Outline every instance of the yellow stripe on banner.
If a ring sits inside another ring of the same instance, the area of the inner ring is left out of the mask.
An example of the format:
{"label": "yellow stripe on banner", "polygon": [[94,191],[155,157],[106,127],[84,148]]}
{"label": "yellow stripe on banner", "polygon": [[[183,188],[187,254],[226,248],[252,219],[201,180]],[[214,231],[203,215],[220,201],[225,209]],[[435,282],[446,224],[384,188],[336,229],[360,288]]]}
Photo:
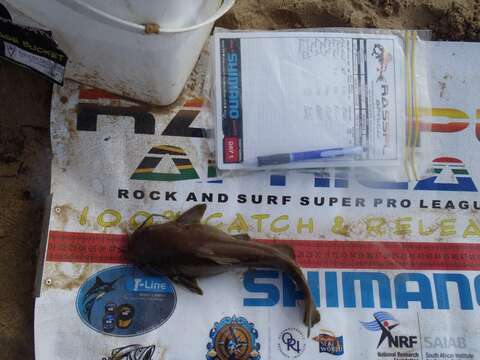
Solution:
{"label": "yellow stripe on banner", "polygon": [[415,66],[416,57],[415,57],[417,41],[417,32],[415,31],[413,32],[412,51],[412,69],[413,89],[414,103],[415,125],[415,137],[414,142],[412,145],[412,166],[414,178],[416,180],[418,180],[416,169],[416,149],[420,136],[420,121],[418,111],[418,105],[417,88]]}
{"label": "yellow stripe on banner", "polygon": [[410,58],[410,31],[406,31],[405,38],[406,45],[405,48],[405,58],[406,80],[406,88],[407,110],[407,136],[406,143],[404,149],[404,163],[405,171],[407,175],[409,180],[411,180],[410,175],[409,166],[409,158],[410,152],[407,150],[410,145],[412,117],[411,104],[411,78],[410,65],[411,67]]}
{"label": "yellow stripe on banner", "polygon": [[154,168],[142,168],[140,169],[136,169],[134,173],[136,174],[143,173],[152,173],[154,170]]}
{"label": "yellow stripe on banner", "polygon": [[168,151],[173,152],[180,155],[186,155],[186,153],[180,148],[175,147],[166,145],[163,145],[159,146],[153,147],[160,150],[164,150]]}
{"label": "yellow stripe on banner", "polygon": [[192,169],[193,167],[193,165],[179,165],[178,164],[177,169],[181,170],[185,170]]}
{"label": "yellow stripe on banner", "polygon": [[[463,111],[457,109],[451,108],[429,108],[419,107],[417,110],[420,117],[424,116],[445,117],[452,119],[469,119],[469,116]],[[477,110],[477,116],[479,115],[478,111],[480,110]]]}

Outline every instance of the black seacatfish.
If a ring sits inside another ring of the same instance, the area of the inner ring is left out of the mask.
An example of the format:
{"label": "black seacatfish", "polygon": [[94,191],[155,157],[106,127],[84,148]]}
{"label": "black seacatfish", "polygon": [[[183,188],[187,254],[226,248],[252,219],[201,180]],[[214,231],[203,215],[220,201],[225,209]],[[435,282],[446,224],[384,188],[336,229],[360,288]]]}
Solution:
{"label": "black seacatfish", "polygon": [[168,276],[173,281],[183,285],[197,294],[204,294],[197,282],[197,278],[217,274],[224,272],[233,266],[275,268],[289,273],[294,281],[304,293],[305,301],[304,323],[308,328],[308,335],[311,327],[320,321],[320,315],[313,301],[312,295],[302,271],[296,263],[293,250],[287,245],[268,245],[252,241],[248,235],[242,235],[232,236],[212,226],[200,223],[206,209],[206,204],[199,204],[179,216],[176,220],[161,224],[145,226],[146,222],[139,227],[129,238],[127,249],[127,255],[131,261],[145,270]]}

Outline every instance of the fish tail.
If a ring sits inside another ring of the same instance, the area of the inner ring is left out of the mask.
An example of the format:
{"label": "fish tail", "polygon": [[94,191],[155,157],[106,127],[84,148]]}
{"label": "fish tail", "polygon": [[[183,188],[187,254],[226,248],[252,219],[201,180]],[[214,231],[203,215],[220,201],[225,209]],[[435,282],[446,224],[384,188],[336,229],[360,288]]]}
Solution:
{"label": "fish tail", "polygon": [[310,336],[310,331],[313,326],[320,321],[321,316],[315,305],[311,299],[307,300],[307,297],[305,300],[306,302],[305,307],[304,322],[307,327],[307,338],[311,337]]}
{"label": "fish tail", "polygon": [[304,323],[307,327],[307,337],[309,337],[311,328],[320,321],[321,316],[313,300],[313,297],[307,282],[301,270],[294,262],[290,264],[292,274],[296,283],[302,290],[304,294],[305,304],[304,319]]}

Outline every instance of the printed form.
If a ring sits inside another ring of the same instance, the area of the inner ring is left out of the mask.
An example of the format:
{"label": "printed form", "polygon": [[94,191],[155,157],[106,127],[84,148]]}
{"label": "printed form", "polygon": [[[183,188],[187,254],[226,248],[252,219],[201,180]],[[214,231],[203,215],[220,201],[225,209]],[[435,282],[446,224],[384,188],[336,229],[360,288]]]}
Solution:
{"label": "printed form", "polygon": [[[397,165],[401,162],[405,141],[404,131],[406,119],[405,114],[404,52],[402,39],[394,35],[384,34],[329,33],[313,32],[216,32],[214,36],[215,78],[215,106],[217,161],[218,167],[222,169],[247,169],[252,167],[258,156],[333,148],[359,146],[364,152],[354,157],[308,162],[308,167],[337,166],[368,166]],[[306,167],[304,163],[290,163],[287,168]]]}

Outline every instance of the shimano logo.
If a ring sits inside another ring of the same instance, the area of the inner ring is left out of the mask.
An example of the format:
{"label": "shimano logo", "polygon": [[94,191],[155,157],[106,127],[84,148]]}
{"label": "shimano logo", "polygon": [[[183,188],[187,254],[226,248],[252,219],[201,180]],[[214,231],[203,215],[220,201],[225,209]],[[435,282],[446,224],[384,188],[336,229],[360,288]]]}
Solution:
{"label": "shimano logo", "polygon": [[240,111],[240,78],[239,59],[239,55],[236,53],[228,53],[226,57],[227,59],[227,91],[228,117],[231,119],[239,119],[241,114]]}
{"label": "shimano logo", "polygon": [[[406,309],[417,306],[423,309],[437,309],[441,310],[455,308],[462,310],[471,310],[479,306],[476,299],[480,299],[480,275],[470,276],[459,273],[434,273],[430,275],[417,272],[406,272],[397,274],[393,276],[387,272],[364,272],[308,271],[306,275],[315,302],[318,307],[369,308],[377,307],[387,309]],[[303,293],[299,292],[291,279],[287,274],[271,270],[252,270],[245,274],[243,284],[247,293],[244,298],[243,303],[245,307],[269,307],[280,304],[286,307],[295,307],[303,298]],[[321,303],[320,298],[321,292],[326,299],[326,303]]]}

